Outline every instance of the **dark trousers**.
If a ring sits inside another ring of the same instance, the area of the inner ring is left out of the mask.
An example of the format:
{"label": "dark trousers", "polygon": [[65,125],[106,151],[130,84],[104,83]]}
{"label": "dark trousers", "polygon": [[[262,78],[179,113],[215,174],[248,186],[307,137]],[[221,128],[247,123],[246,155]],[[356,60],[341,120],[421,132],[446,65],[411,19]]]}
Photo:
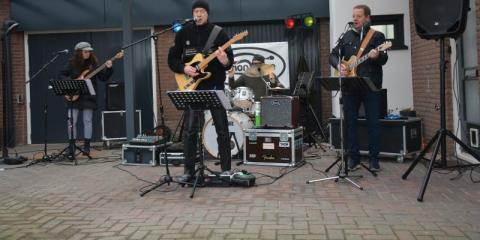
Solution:
{"label": "dark trousers", "polygon": [[[184,163],[185,173],[193,175],[195,168],[196,153],[198,148],[198,133],[200,125],[202,125],[204,117],[203,111],[185,110],[185,118],[186,130],[183,137],[185,161]],[[225,109],[212,109],[210,110],[217,135],[217,140],[219,151],[221,167],[221,171],[226,171],[231,169],[231,154],[229,136],[227,115]]]}
{"label": "dark trousers", "polygon": [[345,114],[346,130],[347,150],[351,163],[356,164],[360,162],[358,135],[358,129],[357,125],[358,113],[360,105],[363,101],[367,121],[368,131],[369,157],[369,163],[376,165],[378,164],[378,159],[380,140],[379,103],[380,105],[380,92],[368,92],[360,91],[358,92],[348,93],[343,96]]}

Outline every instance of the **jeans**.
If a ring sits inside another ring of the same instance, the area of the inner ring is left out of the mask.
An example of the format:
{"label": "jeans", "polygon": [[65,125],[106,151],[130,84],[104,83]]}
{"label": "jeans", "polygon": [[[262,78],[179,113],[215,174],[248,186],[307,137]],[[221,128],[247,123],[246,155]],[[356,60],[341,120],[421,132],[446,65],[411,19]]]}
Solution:
{"label": "jeans", "polygon": [[[93,113],[93,109],[86,108],[82,110],[76,109],[77,108],[72,108],[70,113],[70,109],[67,110],[67,114],[68,116],[67,120],[68,128],[68,133],[69,139],[76,139],[77,137],[77,126],[76,128],[78,116],[80,111],[82,111],[83,118],[84,136],[85,139],[91,139],[93,130],[92,123]],[[71,115],[72,113],[73,117],[73,138],[71,135],[72,125],[70,121]]]}
{"label": "jeans", "polygon": [[374,167],[378,167],[378,159],[380,140],[380,125],[379,116],[380,92],[375,92],[357,91],[359,92],[348,93],[343,96],[346,127],[347,152],[350,159],[350,164],[358,164],[360,161],[358,137],[358,113],[360,105],[363,101],[368,129],[368,138],[369,160],[370,166]]}
{"label": "jeans", "polygon": [[[200,125],[202,125],[204,116],[203,111],[185,110],[185,118],[186,130],[183,137],[185,162],[184,162],[185,174],[193,175],[195,168],[195,162],[198,145],[198,133]],[[212,109],[210,110],[217,134],[217,141],[219,150],[221,169],[223,171],[231,170],[231,153],[229,137],[228,124],[226,110],[222,108],[223,109]]]}

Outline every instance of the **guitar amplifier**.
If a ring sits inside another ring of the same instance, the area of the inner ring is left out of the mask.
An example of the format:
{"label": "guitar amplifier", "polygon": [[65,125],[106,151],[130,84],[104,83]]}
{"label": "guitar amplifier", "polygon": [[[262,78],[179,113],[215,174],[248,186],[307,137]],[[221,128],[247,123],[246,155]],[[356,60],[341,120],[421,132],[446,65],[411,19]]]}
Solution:
{"label": "guitar amplifier", "polygon": [[299,117],[299,100],[298,96],[266,96],[261,98],[261,117],[262,121],[261,124],[264,128],[287,128],[294,129],[298,127]]}
{"label": "guitar amplifier", "polygon": [[[102,140],[106,142],[109,146],[110,141],[119,140],[126,140],[126,120],[125,111],[102,111]],[[139,134],[142,130],[141,121],[141,110],[136,110],[135,115],[135,134]]]}
{"label": "guitar amplifier", "polygon": [[245,129],[244,154],[243,163],[247,165],[259,165],[282,166],[294,166],[302,162],[303,162],[303,129],[302,127],[294,129]]}
{"label": "guitar amplifier", "polygon": [[480,124],[477,123],[467,122],[466,127],[467,127],[468,137],[468,141],[467,139],[468,146],[472,148],[474,151],[475,152],[480,155],[480,138],[479,140],[480,134]]}

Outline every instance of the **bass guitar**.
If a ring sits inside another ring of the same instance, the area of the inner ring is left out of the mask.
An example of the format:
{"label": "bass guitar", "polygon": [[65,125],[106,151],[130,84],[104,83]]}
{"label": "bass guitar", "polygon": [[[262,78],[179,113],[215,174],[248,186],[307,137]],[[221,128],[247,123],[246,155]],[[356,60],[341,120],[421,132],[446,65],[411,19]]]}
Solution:
{"label": "bass guitar", "polygon": [[[92,71],[89,69],[83,71],[75,80],[81,80],[90,79],[100,72],[101,71],[106,68],[106,62],[101,65],[94,70]],[[78,100],[80,96],[78,95],[66,95],[64,96],[66,100],[71,102],[76,101]],[[123,58],[124,54],[124,52],[122,49],[121,51],[111,58],[109,60],[113,62],[114,61],[117,59]]]}

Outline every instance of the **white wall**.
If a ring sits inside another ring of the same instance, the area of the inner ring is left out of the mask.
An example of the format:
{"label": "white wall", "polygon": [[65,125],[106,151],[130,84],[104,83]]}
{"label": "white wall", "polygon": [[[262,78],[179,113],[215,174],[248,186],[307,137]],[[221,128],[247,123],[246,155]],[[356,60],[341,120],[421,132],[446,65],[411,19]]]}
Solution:
{"label": "white wall", "polygon": [[[409,107],[413,107],[413,95],[412,80],[411,57],[410,30],[410,25],[409,0],[365,0],[361,1],[357,0],[329,0],[330,14],[330,46],[333,48],[338,37],[344,30],[345,24],[352,20],[352,8],[358,4],[367,4],[371,9],[373,15],[404,14],[404,30],[405,44],[409,50],[392,50],[388,52],[389,58],[388,62],[384,65],[383,88],[386,88],[388,92],[388,110],[402,109]],[[335,116],[339,116],[339,102],[337,97],[332,100],[332,112]]]}

